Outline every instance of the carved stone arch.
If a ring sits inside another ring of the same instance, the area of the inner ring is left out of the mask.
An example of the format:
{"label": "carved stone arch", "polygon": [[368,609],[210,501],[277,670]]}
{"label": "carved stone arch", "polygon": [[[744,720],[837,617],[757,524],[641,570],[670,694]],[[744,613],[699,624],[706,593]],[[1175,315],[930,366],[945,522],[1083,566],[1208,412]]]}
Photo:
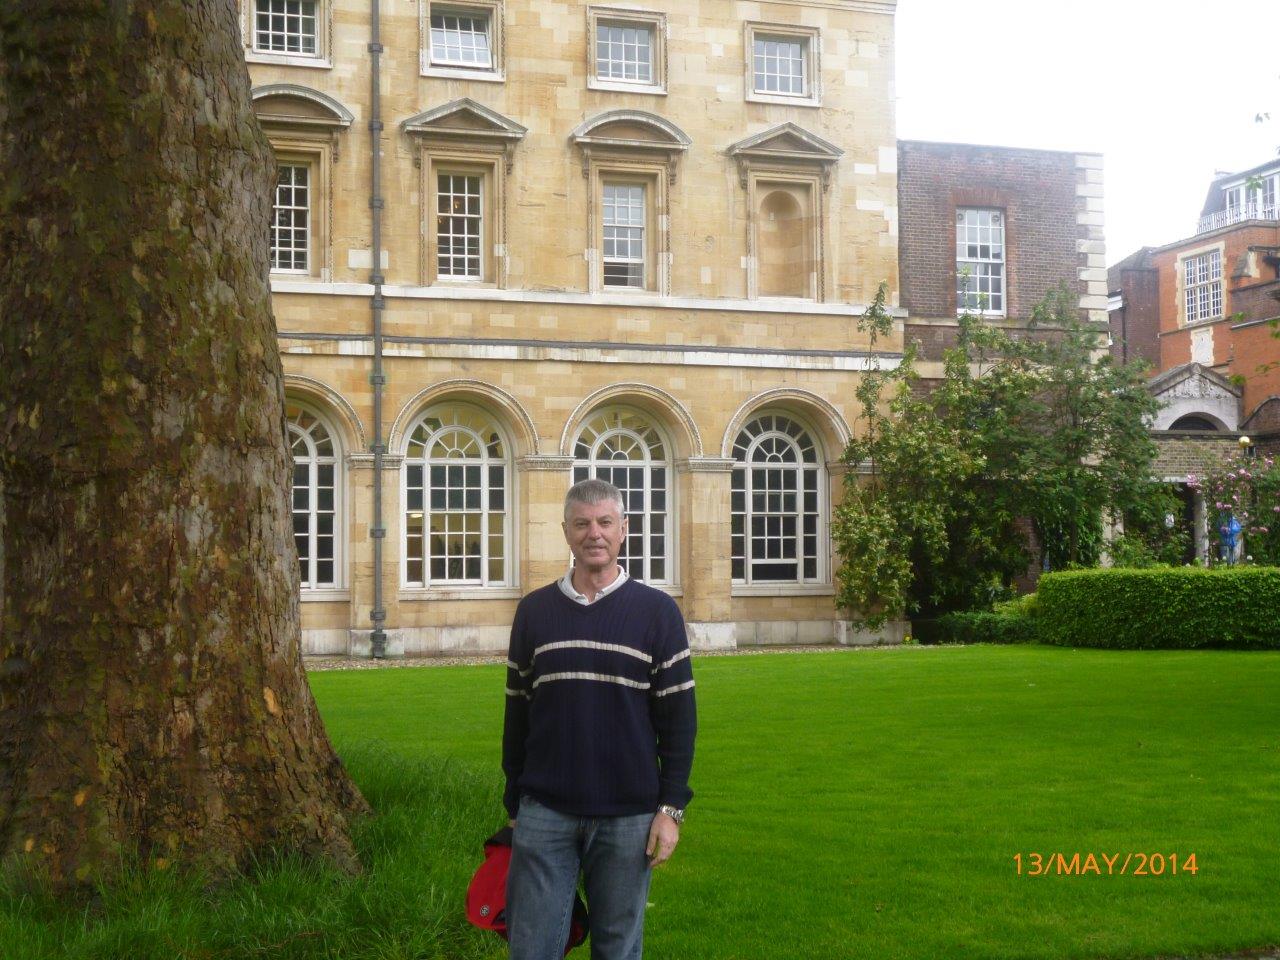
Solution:
{"label": "carved stone arch", "polygon": [[498,387],[480,380],[459,378],[440,382],[425,388],[404,404],[392,423],[388,436],[388,451],[394,454],[403,454],[408,440],[408,427],[418,415],[430,405],[445,400],[452,399],[468,401],[491,411],[510,435],[513,458],[538,454],[537,432],[531,417],[515,397]]}
{"label": "carved stone arch", "polygon": [[583,177],[589,177],[591,157],[603,155],[622,156],[641,154],[651,156],[656,155],[665,160],[669,182],[675,181],[677,159],[690,148],[692,140],[682,129],[668,119],[646,111],[631,109],[614,109],[584,120],[570,135],[570,141],[581,150]]}
{"label": "carved stone arch", "polygon": [[368,442],[362,421],[350,403],[331,387],[320,380],[295,374],[284,374],[284,385],[286,401],[293,399],[312,407],[338,432],[341,445],[347,455],[368,453]]}
{"label": "carved stone arch", "polygon": [[796,413],[801,422],[812,429],[827,461],[834,461],[843,453],[852,437],[852,433],[840,412],[830,402],[813,392],[794,387],[780,387],[758,394],[740,405],[730,420],[722,439],[721,456],[727,459],[733,458],[733,446],[739,432],[753,415],[768,408]]}
{"label": "carved stone arch", "polygon": [[251,93],[255,115],[265,127],[312,133],[328,131],[335,146],[335,160],[339,132],[348,129],[354,121],[354,114],[336,99],[324,93],[298,84],[276,83],[255,87]]}
{"label": "carved stone arch", "polygon": [[703,444],[697,424],[685,406],[671,394],[645,383],[629,382],[614,384],[598,389],[579,403],[567,420],[560,439],[559,453],[564,456],[572,455],[573,442],[586,419],[595,410],[603,406],[616,404],[634,407],[655,418],[672,443],[676,458],[703,457]]}

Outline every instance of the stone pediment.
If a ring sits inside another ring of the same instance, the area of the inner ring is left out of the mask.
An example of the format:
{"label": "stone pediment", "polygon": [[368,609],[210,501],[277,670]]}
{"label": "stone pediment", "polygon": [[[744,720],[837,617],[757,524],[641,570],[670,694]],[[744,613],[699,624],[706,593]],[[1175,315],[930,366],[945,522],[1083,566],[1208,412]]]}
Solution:
{"label": "stone pediment", "polygon": [[1173,368],[1152,379],[1148,385],[1149,391],[1160,400],[1175,397],[1215,399],[1240,398],[1242,390],[1235,386],[1224,376],[1193,362]]}
{"label": "stone pediment", "polygon": [[484,140],[511,143],[521,141],[527,132],[527,128],[493,110],[482,105],[469,98],[461,98],[415,115],[401,122],[401,127],[407,134],[436,136],[454,139]]}
{"label": "stone pediment", "polygon": [[843,156],[844,150],[792,122],[786,122],[734,143],[726,149],[726,154],[737,161],[741,180],[745,186],[748,168],[753,164],[772,164],[817,166],[822,169],[824,182],[827,182],[830,168]]}
{"label": "stone pediment", "polygon": [[690,147],[692,141],[677,125],[658,115],[638,110],[620,109],[603,113],[584,121],[570,134],[570,141],[582,151],[583,176],[589,176],[590,156],[605,153],[616,155],[630,153],[657,154],[663,156],[667,162],[669,178],[674,181],[676,159]]}
{"label": "stone pediment", "polygon": [[1234,385],[1224,376],[1193,361],[1168,370],[1149,381],[1148,390],[1162,404],[1151,428],[1164,431],[1185,416],[1201,418],[1219,424],[1222,430],[1236,430],[1239,422],[1242,390]]}
{"label": "stone pediment", "polygon": [[251,95],[255,114],[261,123],[291,127],[344,129],[350,126],[355,116],[338,101],[326,94],[297,84],[279,83],[254,88]]}

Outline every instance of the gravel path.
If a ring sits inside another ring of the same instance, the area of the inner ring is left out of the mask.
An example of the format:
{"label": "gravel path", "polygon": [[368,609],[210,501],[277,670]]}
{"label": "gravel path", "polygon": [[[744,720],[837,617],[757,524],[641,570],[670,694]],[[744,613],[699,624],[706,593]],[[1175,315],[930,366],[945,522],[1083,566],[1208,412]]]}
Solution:
{"label": "gravel path", "polygon": [[[468,654],[451,656],[407,656],[381,659],[332,656],[304,656],[304,666],[309,671],[386,669],[413,667],[432,667],[499,664],[507,662],[505,655]],[[840,652],[855,653],[862,650],[879,649],[884,647],[853,647],[827,644],[822,645],[754,647],[730,650],[694,651],[695,658],[723,656],[756,656],[780,653],[827,653]],[[899,645],[898,649],[911,650],[943,649],[942,647],[913,645]]]}

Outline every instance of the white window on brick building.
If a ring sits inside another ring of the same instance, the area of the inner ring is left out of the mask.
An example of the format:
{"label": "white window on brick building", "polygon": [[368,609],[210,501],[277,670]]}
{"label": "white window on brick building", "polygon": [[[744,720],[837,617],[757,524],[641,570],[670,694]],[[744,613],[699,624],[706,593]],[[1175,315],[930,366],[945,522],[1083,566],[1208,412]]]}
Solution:
{"label": "white window on brick building", "polygon": [[285,410],[293,460],[293,470],[291,491],[293,528],[299,563],[300,582],[303,590],[333,588],[339,585],[341,490],[339,482],[340,457],[330,430],[311,412],[291,402]]}
{"label": "white window on brick building", "polygon": [[1216,249],[1183,260],[1183,269],[1185,320],[1189,323],[1221,317],[1223,312],[1223,299],[1221,261],[1221,251]]}
{"label": "white window on brick building", "polygon": [[412,428],[404,462],[404,581],[406,586],[501,586],[510,582],[510,469],[508,447],[492,417],[476,406],[452,401],[429,409]]}
{"label": "white window on brick building", "polygon": [[670,583],[672,549],[670,464],[667,444],[654,424],[641,413],[624,408],[611,408],[594,413],[584,424],[574,446],[573,482],[595,477],[614,484],[623,494],[628,533],[618,559],[630,575],[651,583]]}
{"label": "white window on brick building", "polygon": [[254,15],[253,47],[256,52],[315,56],[319,52],[317,23],[319,10],[318,0],[256,0]]}
{"label": "white window on brick building", "polygon": [[270,233],[270,265],[273,272],[306,273],[310,271],[311,226],[310,205],[311,164],[281,161],[278,166]]}
{"label": "white window on brick building", "polygon": [[646,273],[646,229],[645,188],[643,184],[605,182],[602,193],[603,265],[603,286],[608,287],[644,288]]}
{"label": "white window on brick building", "polygon": [[732,580],[737,583],[816,583],[825,575],[822,562],[825,521],[821,487],[822,459],[809,431],[787,415],[775,413],[754,417],[740,431],[733,447],[734,463],[731,484],[731,552]]}
{"label": "white window on brick building", "polygon": [[481,174],[437,173],[437,218],[436,222],[437,250],[437,275],[439,279],[462,280],[481,280],[483,276],[483,195]]}
{"label": "white window on brick building", "polygon": [[1004,316],[1006,307],[1005,272],[1005,240],[1004,217],[1002,211],[991,209],[963,208],[956,211],[956,299],[958,312],[977,312],[991,316]]}

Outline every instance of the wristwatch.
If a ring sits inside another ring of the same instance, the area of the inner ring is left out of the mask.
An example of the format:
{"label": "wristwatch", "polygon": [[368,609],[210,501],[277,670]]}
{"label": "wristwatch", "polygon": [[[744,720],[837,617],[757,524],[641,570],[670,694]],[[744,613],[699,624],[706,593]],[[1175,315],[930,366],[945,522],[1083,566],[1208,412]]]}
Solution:
{"label": "wristwatch", "polygon": [[669,804],[661,804],[657,811],[668,816],[678,825],[682,825],[685,814],[684,810]]}

